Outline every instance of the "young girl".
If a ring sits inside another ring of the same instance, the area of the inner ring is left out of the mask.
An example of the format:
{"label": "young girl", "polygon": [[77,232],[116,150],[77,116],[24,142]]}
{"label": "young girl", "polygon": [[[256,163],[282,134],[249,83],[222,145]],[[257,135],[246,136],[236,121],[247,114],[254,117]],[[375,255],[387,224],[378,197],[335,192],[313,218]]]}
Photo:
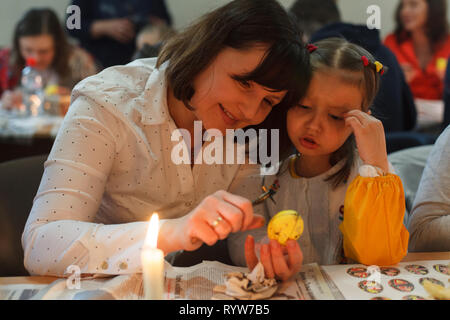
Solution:
{"label": "young girl", "polygon": [[[369,108],[377,91],[384,68],[364,48],[333,37],[308,46],[313,74],[307,93],[296,106],[287,111],[287,134],[297,152],[282,162],[276,178],[279,188],[272,201],[265,201],[267,220],[281,210],[294,209],[302,215],[304,222],[304,232],[298,241],[290,240],[283,247],[273,240],[268,244],[261,244],[260,259],[264,266],[267,276],[285,279],[299,271],[302,263],[337,264],[343,262],[346,257],[364,264],[390,265],[399,262],[406,253],[408,241],[408,233],[403,224],[405,204],[402,184],[398,176],[394,175],[387,159],[384,132],[381,122],[370,115]],[[235,234],[229,241],[230,256],[236,264],[247,264],[251,270],[258,261],[255,251],[254,238],[260,239],[265,235],[266,227],[249,232]],[[272,183],[266,178],[265,185],[269,187]],[[283,251],[287,252],[287,261],[283,256]],[[243,247],[245,238],[245,258]]]}

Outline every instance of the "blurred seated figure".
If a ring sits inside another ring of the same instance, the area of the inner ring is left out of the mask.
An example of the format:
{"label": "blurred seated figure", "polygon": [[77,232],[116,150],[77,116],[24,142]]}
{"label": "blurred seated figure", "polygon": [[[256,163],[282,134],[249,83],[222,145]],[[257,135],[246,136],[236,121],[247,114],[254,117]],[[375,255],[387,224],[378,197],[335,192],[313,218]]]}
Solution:
{"label": "blurred seated figure", "polygon": [[325,25],[341,21],[341,16],[335,0],[296,0],[289,9],[290,14],[297,20],[299,26],[303,32],[303,41],[306,42],[310,41],[312,35]]}
{"label": "blurred seated figure", "polygon": [[175,34],[175,32],[170,26],[163,24],[158,24],[154,25],[148,25],[142,29],[139,33],[136,38],[136,51],[133,56],[132,60],[143,58],[157,57],[162,46],[169,38]]}
{"label": "blurred seated figure", "polygon": [[136,50],[136,36],[144,26],[150,24],[155,25],[162,24],[171,25],[171,17],[168,11],[164,0],[72,0],[71,5],[77,5],[81,10],[81,29],[76,29],[68,30],[69,34],[80,42],[80,45],[87,50],[99,61],[103,69],[115,65],[121,65],[129,63]]}
{"label": "blurred seated figure", "polygon": [[373,54],[375,58],[390,69],[382,77],[380,89],[375,99],[373,115],[382,121],[386,133],[412,130],[415,126],[417,116],[413,98],[400,67],[393,53],[385,46],[381,43],[379,30],[375,29],[370,30],[364,25],[357,25],[340,22],[340,14],[334,0],[297,0],[290,9],[291,14],[295,16],[307,34],[310,34],[308,41],[312,43],[326,38],[335,37],[342,37],[352,42],[361,46]]}
{"label": "blurred seated figure", "polygon": [[97,70],[93,58],[84,50],[69,43],[58,19],[55,13],[50,9],[32,9],[25,13],[15,27],[12,47],[0,50],[0,95],[3,108],[9,109],[20,106],[22,99],[22,94],[20,89],[21,73],[26,64],[26,60],[32,58],[35,62],[34,68],[44,75],[43,87],[49,87],[53,94],[69,96],[71,90],[77,83],[86,77],[95,74]]}
{"label": "blurred seated figure", "polygon": [[410,234],[410,239],[409,250],[413,252],[416,251],[450,251],[450,127],[449,125],[439,137],[432,149],[427,161],[416,195],[411,212],[408,227]]}
{"label": "blurred seated figure", "polygon": [[450,55],[450,36],[448,33],[447,10],[446,0],[401,0],[396,12],[396,27],[395,32],[387,36],[384,43],[394,52],[403,70],[414,97],[417,98],[431,100],[441,100],[443,95],[443,82],[447,61]]}

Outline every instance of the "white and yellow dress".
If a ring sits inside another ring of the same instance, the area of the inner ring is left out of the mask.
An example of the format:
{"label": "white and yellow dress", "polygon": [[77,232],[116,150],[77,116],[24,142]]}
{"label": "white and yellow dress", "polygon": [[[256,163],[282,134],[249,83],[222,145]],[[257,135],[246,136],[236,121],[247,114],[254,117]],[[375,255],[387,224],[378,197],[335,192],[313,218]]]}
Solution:
{"label": "white and yellow dress", "polygon": [[[279,211],[290,209],[296,210],[302,215],[304,222],[304,232],[298,241],[302,251],[304,264],[315,262],[322,265],[337,264],[349,261],[355,261],[368,265],[389,265],[397,263],[406,255],[409,235],[405,225],[405,199],[402,183],[399,177],[392,173],[394,169],[390,165],[390,173],[380,175],[375,168],[364,164],[358,155],[347,181],[334,188],[325,179],[338,171],[345,164],[343,159],[326,172],[318,176],[310,178],[299,177],[294,170],[295,154],[281,164],[277,176],[265,176],[264,186],[268,186],[278,179],[279,189],[273,197],[275,202],[267,200],[261,205],[255,207],[255,211],[265,215],[267,221]],[[229,237],[228,244],[230,256],[236,265],[245,265],[244,244],[247,235],[252,234],[257,242],[266,236],[266,227],[234,234]],[[253,186],[252,191],[258,188]],[[252,194],[247,197],[256,196]]]}

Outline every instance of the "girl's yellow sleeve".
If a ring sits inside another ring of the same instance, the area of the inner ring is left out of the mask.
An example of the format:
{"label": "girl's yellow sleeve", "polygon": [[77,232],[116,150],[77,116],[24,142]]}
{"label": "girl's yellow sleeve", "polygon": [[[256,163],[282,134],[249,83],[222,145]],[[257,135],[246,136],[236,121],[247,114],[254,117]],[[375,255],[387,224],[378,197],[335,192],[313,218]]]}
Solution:
{"label": "girl's yellow sleeve", "polygon": [[377,177],[364,177],[358,176],[348,187],[344,204],[344,218],[339,228],[343,235],[343,245],[345,256],[366,265],[390,265],[397,264],[407,253],[409,234],[403,223],[405,211],[405,198],[402,183],[399,177],[393,174]]}

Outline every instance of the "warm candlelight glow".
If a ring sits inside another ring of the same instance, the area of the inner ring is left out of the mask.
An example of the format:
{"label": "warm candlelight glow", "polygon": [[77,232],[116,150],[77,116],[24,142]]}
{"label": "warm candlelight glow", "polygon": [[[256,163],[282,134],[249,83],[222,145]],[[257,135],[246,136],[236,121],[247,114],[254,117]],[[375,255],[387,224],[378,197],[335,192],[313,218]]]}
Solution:
{"label": "warm candlelight glow", "polygon": [[147,232],[144,242],[141,255],[143,276],[144,294],[144,298],[148,300],[159,300],[163,299],[164,283],[164,256],[163,251],[157,248],[157,243],[159,228],[159,218],[157,213],[153,213],[149,222],[149,226]]}
{"label": "warm candlelight glow", "polygon": [[157,248],[157,244],[159,224],[159,218],[157,213],[153,213],[150,219],[149,226],[144,244],[145,247],[156,248]]}

